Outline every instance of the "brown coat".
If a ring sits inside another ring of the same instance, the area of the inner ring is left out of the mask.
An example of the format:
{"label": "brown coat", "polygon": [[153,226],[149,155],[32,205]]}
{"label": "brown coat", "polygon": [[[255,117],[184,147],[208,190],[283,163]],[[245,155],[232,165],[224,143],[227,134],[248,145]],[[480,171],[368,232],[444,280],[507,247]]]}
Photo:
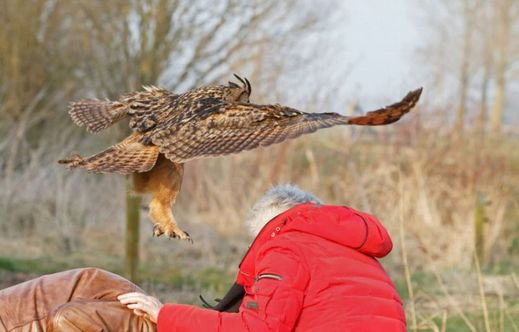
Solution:
{"label": "brown coat", "polygon": [[140,288],[120,276],[95,268],[83,268],[47,275],[4,289],[0,291],[0,331],[18,332],[51,331],[156,331],[155,324],[136,316],[116,299],[118,295],[129,292],[144,292]]}

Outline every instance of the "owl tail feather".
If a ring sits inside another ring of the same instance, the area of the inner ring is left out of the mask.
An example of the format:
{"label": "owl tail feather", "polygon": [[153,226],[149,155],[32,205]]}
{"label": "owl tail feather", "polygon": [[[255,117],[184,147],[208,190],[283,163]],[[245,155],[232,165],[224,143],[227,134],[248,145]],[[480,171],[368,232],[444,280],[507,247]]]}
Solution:
{"label": "owl tail feather", "polygon": [[377,110],[366,113],[365,115],[346,118],[344,124],[355,125],[375,126],[380,125],[386,125],[397,121],[415,106],[420,98],[423,89],[419,88],[410,92],[400,101]]}
{"label": "owl tail feather", "polygon": [[124,104],[107,100],[89,99],[84,99],[70,104],[68,112],[75,124],[81,127],[85,127],[90,132],[96,133],[110,126],[122,118],[126,115],[126,108]]}

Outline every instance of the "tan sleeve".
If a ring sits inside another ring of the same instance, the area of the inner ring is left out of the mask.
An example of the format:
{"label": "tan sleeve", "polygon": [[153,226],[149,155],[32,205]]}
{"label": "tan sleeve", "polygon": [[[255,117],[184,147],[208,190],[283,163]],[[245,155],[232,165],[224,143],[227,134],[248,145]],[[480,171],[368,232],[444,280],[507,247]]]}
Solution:
{"label": "tan sleeve", "polygon": [[[0,330],[13,332],[28,331],[47,331],[47,327],[52,327],[52,320],[65,324],[65,320],[72,315],[79,315],[89,312],[102,314],[90,316],[93,320],[115,317],[107,308],[114,309],[114,314],[119,312],[123,305],[119,304],[119,308],[114,304],[118,295],[129,292],[142,291],[138,286],[119,276],[103,270],[94,268],[83,268],[42,276],[8,288],[0,290]],[[120,317],[134,323],[129,317],[134,315],[127,309],[127,314]],[[82,303],[87,303],[84,309],[77,311],[72,310]],[[97,307],[107,309],[99,311]],[[69,307],[66,305],[75,303]],[[61,319],[58,315],[64,315]],[[144,329],[143,331],[152,331]]]}
{"label": "tan sleeve", "polygon": [[66,303],[51,313],[47,321],[47,331],[51,332],[65,331],[72,332],[125,331],[156,332],[156,325],[150,321],[138,316],[117,301],[95,300],[79,300]]}

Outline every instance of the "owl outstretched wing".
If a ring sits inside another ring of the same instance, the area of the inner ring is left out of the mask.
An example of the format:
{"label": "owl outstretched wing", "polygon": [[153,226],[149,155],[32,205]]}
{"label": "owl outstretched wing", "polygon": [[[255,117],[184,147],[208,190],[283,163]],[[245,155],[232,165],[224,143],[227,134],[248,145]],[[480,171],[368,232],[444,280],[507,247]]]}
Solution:
{"label": "owl outstretched wing", "polygon": [[154,127],[157,123],[164,122],[170,114],[170,105],[177,96],[173,93],[167,90],[153,86],[144,86],[142,91],[133,92],[121,97],[119,101],[115,101],[95,99],[84,99],[70,103],[68,112],[75,124],[81,127],[85,127],[87,131],[94,133],[99,132],[130,115],[130,128],[137,132],[144,132]]}
{"label": "owl outstretched wing", "polygon": [[199,158],[219,156],[235,153],[256,148],[262,146],[267,146],[314,132],[319,129],[339,125],[358,125],[373,126],[390,124],[397,121],[415,106],[421,95],[422,88],[410,92],[400,101],[378,110],[369,112],[364,115],[348,117],[335,113],[305,113],[292,108],[279,105],[260,105],[241,103],[222,103],[210,105],[207,110],[197,112],[200,116],[168,127],[164,127],[144,139],[159,147],[160,151],[171,161],[180,163]]}
{"label": "owl outstretched wing", "polygon": [[58,163],[65,164],[71,168],[83,168],[89,171],[97,173],[112,173],[127,174],[145,172],[150,170],[155,164],[159,155],[159,147],[152,145],[145,145],[139,142],[142,135],[134,133],[122,141],[108,148],[101,152],[89,157],[84,158],[78,155],[73,156],[67,159],[59,160]]}

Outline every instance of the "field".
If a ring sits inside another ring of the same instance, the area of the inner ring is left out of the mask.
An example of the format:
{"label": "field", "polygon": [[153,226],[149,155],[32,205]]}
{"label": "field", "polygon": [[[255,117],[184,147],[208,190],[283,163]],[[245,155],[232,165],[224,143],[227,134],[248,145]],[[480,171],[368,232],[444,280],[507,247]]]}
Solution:
{"label": "field", "polygon": [[[210,299],[222,295],[233,279],[238,263],[250,240],[241,222],[250,206],[270,184],[292,182],[317,195],[329,204],[346,204],[372,213],[380,218],[392,236],[396,248],[383,262],[405,300],[409,325],[423,331],[517,331],[519,318],[519,193],[519,154],[511,152],[518,142],[512,135],[494,138],[468,134],[456,137],[438,129],[424,129],[415,117],[394,129],[365,130],[337,128],[270,148],[224,158],[195,161],[187,164],[183,190],[174,208],[178,221],[196,239],[194,244],[151,238],[152,228],[145,214],[146,199],[142,202],[139,284],[164,300],[200,304],[199,293]],[[95,266],[124,274],[124,222],[125,178],[66,171],[54,162],[66,152],[49,146],[45,153],[36,151],[24,156],[25,172],[19,172],[16,167],[1,178],[2,198],[0,285],[4,287],[38,275],[74,267]],[[72,149],[95,150],[95,146],[82,145]],[[57,147],[67,145],[56,137]],[[101,137],[96,144],[102,144],[108,139]]]}
{"label": "field", "polygon": [[[519,97],[519,0],[356,1],[352,0],[222,0],[209,7],[207,0],[75,1],[37,0],[18,1],[0,0],[0,223],[0,289],[37,276],[76,267],[96,266],[132,278],[144,289],[164,300],[200,305],[199,293],[210,299],[221,297],[233,280],[239,262],[251,241],[243,222],[249,208],[272,185],[290,182],[318,196],[326,203],[346,205],[371,213],[382,221],[394,241],[394,250],[382,262],[404,299],[409,331],[519,331],[519,132],[517,128]],[[274,146],[222,158],[196,160],[186,164],[183,186],[173,211],[180,226],[194,238],[194,244],[152,237],[152,225],[147,216],[148,196],[141,199],[128,194],[129,180],[122,176],[89,174],[80,170],[69,171],[56,162],[74,153],[91,155],[115,143],[130,132],[125,120],[95,136],[74,125],[66,112],[69,102],[93,97],[115,100],[146,85],[158,85],[176,94],[208,84],[226,84],[234,72],[248,78],[253,85],[250,103],[287,105],[308,112],[336,112],[346,115],[358,114],[395,102],[409,90],[423,86],[423,95],[416,108],[397,123],[382,127],[331,128]],[[128,253],[139,248],[138,269],[133,274]],[[141,237],[133,239],[126,224],[135,225]]]}

